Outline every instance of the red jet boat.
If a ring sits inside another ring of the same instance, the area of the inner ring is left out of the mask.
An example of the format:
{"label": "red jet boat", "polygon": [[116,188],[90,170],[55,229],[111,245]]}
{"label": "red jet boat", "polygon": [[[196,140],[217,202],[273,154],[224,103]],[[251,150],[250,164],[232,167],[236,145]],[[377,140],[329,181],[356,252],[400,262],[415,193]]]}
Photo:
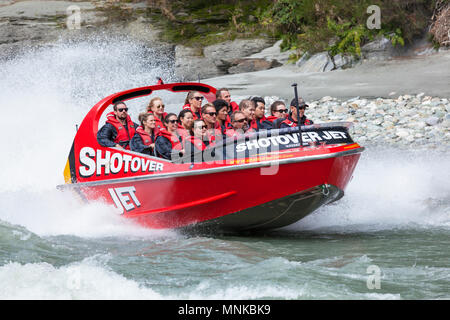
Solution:
{"label": "red jet boat", "polygon": [[201,155],[199,161],[183,158],[171,161],[123,149],[102,147],[96,140],[100,118],[104,111],[115,102],[148,96],[159,90],[177,92],[200,91],[209,102],[215,101],[216,88],[200,83],[171,83],[137,88],[110,95],[96,104],[85,117],[76,134],[64,172],[65,184],[57,187],[63,190],[72,189],[86,201],[103,201],[115,206],[120,214],[150,228],[204,228],[227,231],[266,230],[286,226],[303,218],[318,208],[341,198],[364,148],[353,141],[348,132],[352,124],[347,122],[317,124],[293,128],[262,131],[225,139],[214,146],[214,151],[206,162]]}

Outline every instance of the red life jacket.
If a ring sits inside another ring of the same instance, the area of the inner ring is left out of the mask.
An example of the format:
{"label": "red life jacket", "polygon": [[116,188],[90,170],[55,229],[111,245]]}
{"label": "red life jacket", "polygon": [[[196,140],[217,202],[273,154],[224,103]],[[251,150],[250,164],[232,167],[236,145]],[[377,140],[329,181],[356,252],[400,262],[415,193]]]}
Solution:
{"label": "red life jacket", "polygon": [[239,105],[235,102],[231,101],[233,102],[230,102],[230,104],[232,108],[232,112],[238,111],[239,109]]}
{"label": "red life jacket", "polygon": [[204,151],[206,148],[207,147],[203,141],[197,137],[193,136],[189,136],[187,137],[186,138],[186,142],[190,142],[198,151]]}
{"label": "red life jacket", "polygon": [[172,149],[178,150],[182,150],[182,145],[179,137],[175,134],[170,133],[167,129],[164,128],[159,131],[159,135],[164,137],[168,139],[171,143],[172,145]]}
{"label": "red life jacket", "polygon": [[314,123],[310,120],[308,119],[305,119],[304,124],[306,125],[310,125]]}
{"label": "red life jacket", "polygon": [[245,132],[241,131],[237,131],[234,129],[227,129],[226,134],[227,137],[232,137],[237,136],[235,137],[243,136]]}
{"label": "red life jacket", "polygon": [[148,146],[155,142],[152,138],[151,135],[146,132],[142,127],[143,126],[139,126],[136,130],[136,131],[140,136],[142,140],[144,145]]}
{"label": "red life jacket", "polygon": [[215,129],[220,130],[223,136],[225,133],[226,135],[226,131],[230,129],[232,129],[231,121],[229,116],[227,116],[227,120],[226,118],[224,126],[220,125],[219,121],[216,121],[215,125]]}
{"label": "red life jacket", "polygon": [[[287,119],[283,121],[280,125],[284,123],[285,124],[291,127],[297,126],[297,122],[296,122],[290,117],[287,118]],[[313,124],[312,121],[311,121],[304,116],[301,120],[301,125],[308,125]]]}
{"label": "red life jacket", "polygon": [[114,141],[114,143],[119,144],[123,146],[127,149],[129,150],[130,149],[129,145],[130,139],[134,136],[135,132],[135,126],[131,119],[129,115],[127,115],[127,119],[126,119],[128,130],[125,127],[116,117],[114,113],[115,112],[111,112],[107,114],[107,118],[106,122],[114,126],[117,132],[117,135]]}
{"label": "red life jacket", "polygon": [[178,128],[176,130],[179,136],[183,139],[186,137],[190,136],[190,132],[183,127],[182,125],[178,124]]}
{"label": "red life jacket", "polygon": [[165,127],[164,126],[163,121],[165,117],[166,117],[168,113],[164,112],[162,118],[162,120],[158,118],[158,117],[152,110],[148,111],[149,114],[153,114],[155,118],[155,133]]}
{"label": "red life jacket", "polygon": [[247,125],[249,125],[249,129],[252,129],[257,130],[258,128],[257,122],[256,121],[258,120],[254,119]]}
{"label": "red life jacket", "polygon": [[202,119],[201,110],[198,111],[199,115],[196,114],[191,108],[190,104],[186,104],[181,108],[184,110],[190,110],[193,115],[193,119],[195,120],[200,119]]}
{"label": "red life jacket", "polygon": [[273,123],[274,119],[275,120],[279,118],[276,116],[269,116],[265,118],[265,120]]}

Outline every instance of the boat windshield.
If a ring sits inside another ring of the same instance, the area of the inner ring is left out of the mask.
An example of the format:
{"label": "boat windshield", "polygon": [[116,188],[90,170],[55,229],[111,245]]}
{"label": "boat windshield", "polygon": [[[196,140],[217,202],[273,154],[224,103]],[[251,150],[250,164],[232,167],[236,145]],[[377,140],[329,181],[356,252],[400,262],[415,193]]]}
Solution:
{"label": "boat windshield", "polygon": [[314,124],[301,127],[301,134],[300,136],[298,127],[268,130],[247,133],[217,141],[213,147],[209,147],[202,151],[192,153],[187,150],[184,157],[173,160],[177,163],[202,162],[207,161],[234,160],[270,154],[277,153],[302,146],[306,147],[310,146],[340,144],[349,144],[354,143],[347,130],[352,126],[352,122],[332,122],[334,123]]}

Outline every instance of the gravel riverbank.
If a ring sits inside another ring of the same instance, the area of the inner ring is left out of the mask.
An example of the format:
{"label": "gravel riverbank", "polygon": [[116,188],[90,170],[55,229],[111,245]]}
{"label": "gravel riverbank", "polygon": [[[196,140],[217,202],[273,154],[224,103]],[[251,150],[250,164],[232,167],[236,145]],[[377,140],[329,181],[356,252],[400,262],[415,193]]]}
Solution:
{"label": "gravel riverbank", "polygon": [[417,95],[403,95],[394,99],[388,98],[365,99],[357,97],[347,100],[342,100],[328,96],[309,102],[310,107],[307,111],[307,115],[317,123],[335,121],[349,121],[354,123],[353,136],[356,141],[362,144],[379,144],[396,145],[400,147],[425,147],[449,149],[450,141],[450,104],[449,99],[427,96],[422,93]]}

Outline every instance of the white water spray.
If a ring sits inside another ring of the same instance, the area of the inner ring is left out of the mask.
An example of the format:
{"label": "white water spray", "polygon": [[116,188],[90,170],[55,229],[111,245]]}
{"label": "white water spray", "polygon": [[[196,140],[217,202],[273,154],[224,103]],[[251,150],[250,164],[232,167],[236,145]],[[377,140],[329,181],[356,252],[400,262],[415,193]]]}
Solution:
{"label": "white water spray", "polygon": [[[173,78],[170,67],[170,61],[162,59],[154,52],[139,45],[125,39],[91,39],[83,42],[71,43],[58,43],[54,46],[31,50],[11,60],[0,62],[0,87],[4,123],[0,128],[3,144],[0,160],[0,219],[9,223],[22,225],[31,231],[43,235],[71,234],[83,236],[110,236],[139,232],[116,215],[111,215],[111,208],[107,205],[100,203],[85,205],[80,204],[72,197],[56,190],[56,185],[64,183],[63,171],[76,130],[75,125],[80,123],[89,109],[102,98],[113,93],[136,87],[155,84],[157,76],[162,76],[169,81]],[[142,111],[143,106],[137,105],[130,110],[136,121],[138,112]]]}

